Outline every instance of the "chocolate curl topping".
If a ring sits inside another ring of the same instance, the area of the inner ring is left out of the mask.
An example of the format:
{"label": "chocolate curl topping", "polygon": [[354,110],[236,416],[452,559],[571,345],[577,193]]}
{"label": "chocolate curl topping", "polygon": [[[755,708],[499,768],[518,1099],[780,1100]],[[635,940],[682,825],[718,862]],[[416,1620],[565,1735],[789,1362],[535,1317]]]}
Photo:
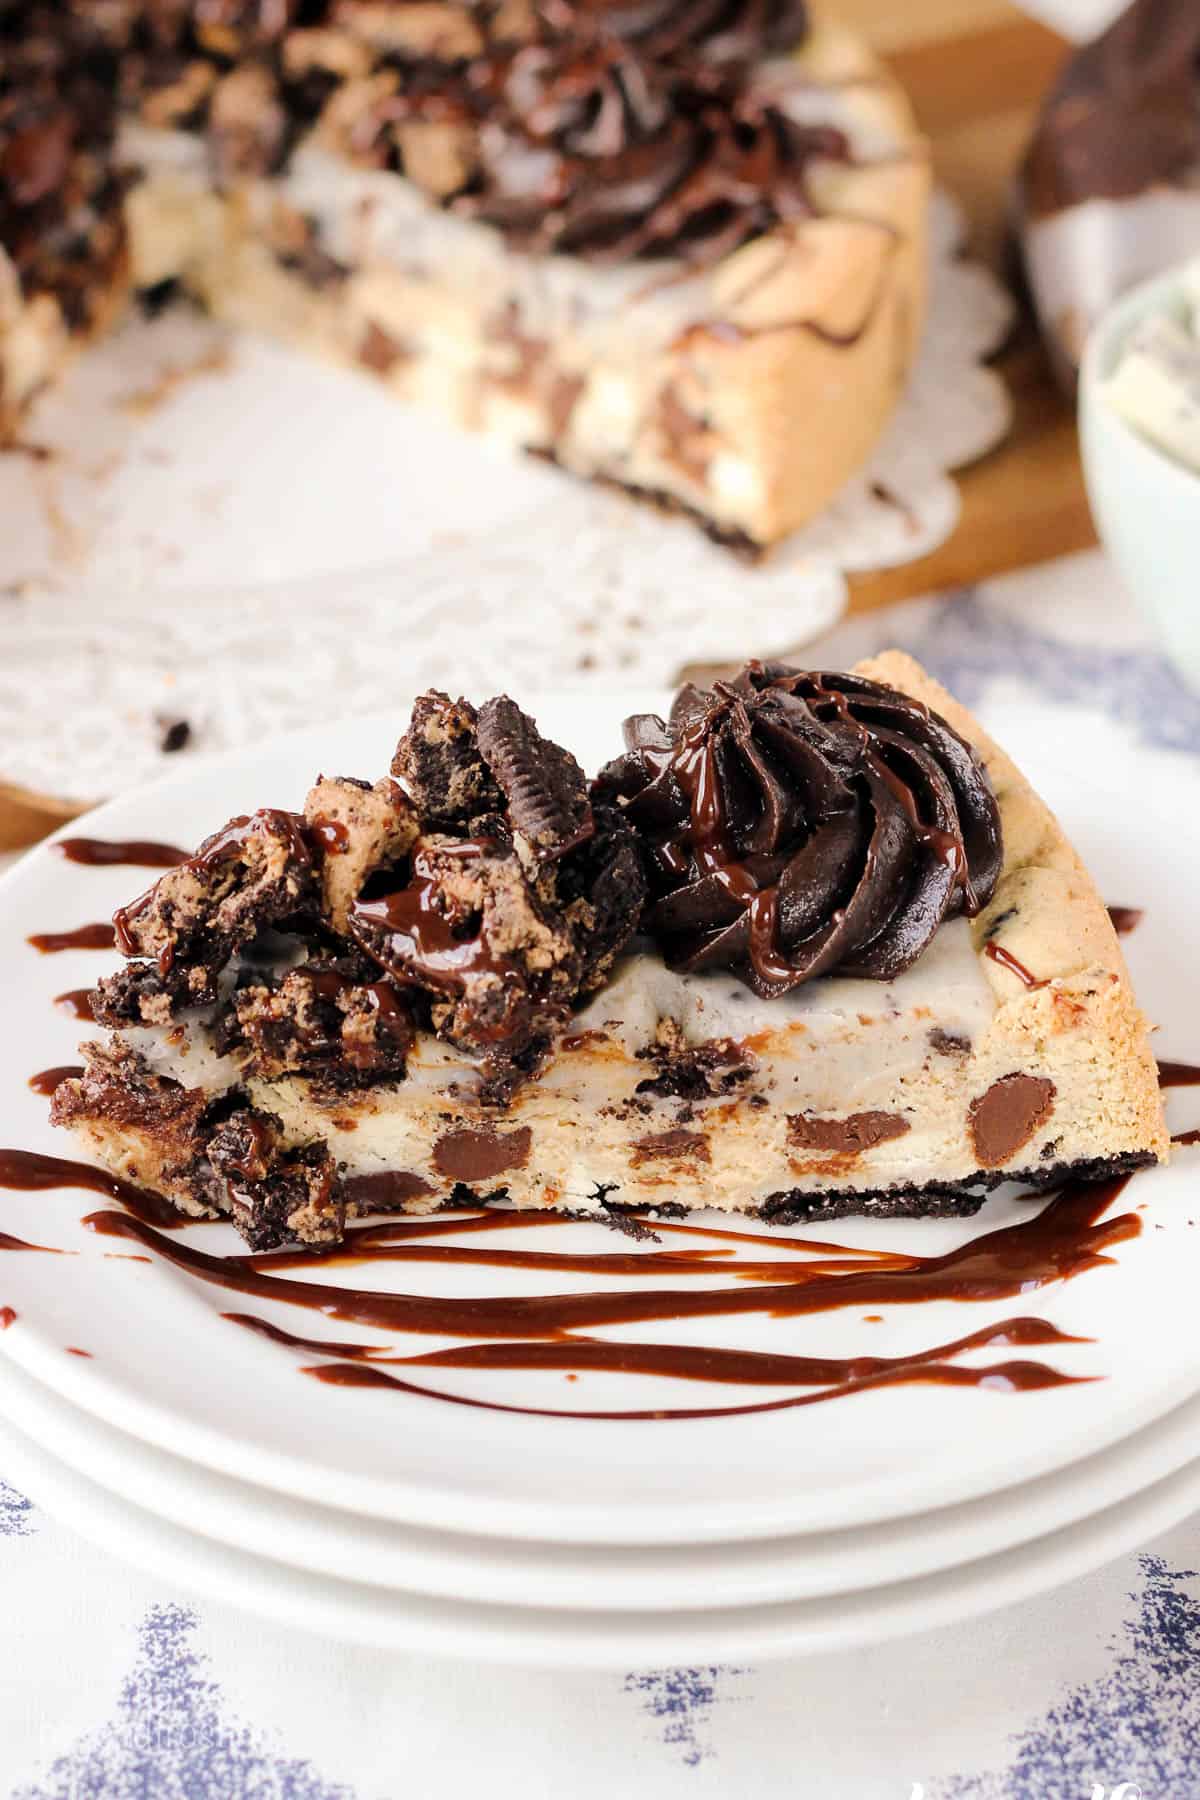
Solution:
{"label": "chocolate curl topping", "polygon": [[625,724],[627,753],[602,772],[596,794],[619,802],[644,843],[652,901],[643,922],[674,966],[689,971],[729,968],[763,996],[778,995],[825,973],[890,980],[921,956],[943,920],[963,911],[973,915],[989,901],[1000,871],[1003,847],[997,804],[985,773],[969,746],[937,715],[895,690],[853,675],[796,671],[752,662],[731,682],[681,691],[668,722],[643,714]]}

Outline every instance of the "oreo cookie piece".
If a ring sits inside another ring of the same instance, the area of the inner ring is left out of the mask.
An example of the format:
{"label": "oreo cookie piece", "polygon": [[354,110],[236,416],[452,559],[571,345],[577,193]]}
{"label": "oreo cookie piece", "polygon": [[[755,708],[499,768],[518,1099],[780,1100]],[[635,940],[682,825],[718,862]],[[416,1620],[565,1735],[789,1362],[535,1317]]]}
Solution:
{"label": "oreo cookie piece", "polygon": [[510,828],[527,840],[541,858],[558,858],[593,835],[594,825],[586,778],[576,759],[567,751],[543,737],[532,720],[510,699],[503,696],[487,701],[478,716],[477,737],[481,753],[504,795]]}

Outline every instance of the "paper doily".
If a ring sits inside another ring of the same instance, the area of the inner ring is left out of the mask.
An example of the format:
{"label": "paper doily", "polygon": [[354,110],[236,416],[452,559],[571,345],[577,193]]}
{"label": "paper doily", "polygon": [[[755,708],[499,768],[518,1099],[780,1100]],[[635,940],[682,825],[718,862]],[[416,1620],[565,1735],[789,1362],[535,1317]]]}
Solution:
{"label": "paper doily", "polygon": [[821,634],[845,609],[845,571],[894,566],[928,554],[958,522],[959,494],[948,472],[982,454],[1006,432],[1011,413],[1005,386],[984,364],[1011,324],[1009,297],[985,270],[960,258],[961,222],[954,205],[938,195],[934,214],[931,318],[909,391],[871,462],[824,515],[758,568],[743,566],[690,525],[500,451],[402,407],[368,381],[252,339],[230,337],[186,311],[130,324],[83,359],[29,420],[25,452],[0,456],[0,778],[42,793],[89,801],[148,778],[162,768],[171,725],[186,720],[188,753],[257,741],[352,708],[356,714],[395,707],[430,683],[476,693],[573,685],[666,687],[683,665],[773,654]]}

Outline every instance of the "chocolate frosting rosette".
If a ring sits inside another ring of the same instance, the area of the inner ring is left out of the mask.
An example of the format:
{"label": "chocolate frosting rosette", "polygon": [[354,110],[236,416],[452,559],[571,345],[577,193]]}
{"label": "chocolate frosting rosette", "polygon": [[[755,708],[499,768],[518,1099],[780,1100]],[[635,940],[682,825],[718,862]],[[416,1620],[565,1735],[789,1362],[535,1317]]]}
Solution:
{"label": "chocolate frosting rosette", "polygon": [[682,689],[667,723],[653,715],[637,715],[625,723],[626,754],[607,766],[595,784],[598,799],[619,804],[643,843],[651,898],[642,922],[674,967],[687,971],[728,968],[764,996],[780,995],[821,974],[890,979],[916,962],[946,918],[979,912],[993,893],[1003,860],[999,812],[986,773],[972,750],[939,715],[895,690],[852,674],[807,672],[752,661],[730,682]]}

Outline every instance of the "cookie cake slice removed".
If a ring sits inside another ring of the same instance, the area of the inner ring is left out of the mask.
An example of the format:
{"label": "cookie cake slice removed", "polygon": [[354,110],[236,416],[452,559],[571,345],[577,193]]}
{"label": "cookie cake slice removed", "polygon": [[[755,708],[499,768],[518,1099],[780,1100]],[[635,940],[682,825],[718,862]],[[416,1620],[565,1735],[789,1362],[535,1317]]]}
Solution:
{"label": "cookie cake slice removed", "polygon": [[56,1090],[52,1114],[110,1168],[198,1214],[229,1214],[253,1246],[335,1240],[349,1212],[487,1198],[596,1215],[614,1207],[720,1208],[777,1220],[970,1212],[1004,1179],[1043,1184],[1165,1160],[1169,1146],[1147,1033],[1106,908],[1054,817],[974,719],[910,659],[893,651],[842,675],[751,664],[731,682],[681,693],[670,717],[628,720],[625,751],[589,788],[580,768],[506,698],[480,707],[426,694],[382,782],[318,779],[300,815],[268,810],[237,818],[116,917],[127,966],[98,987],[94,1011],[111,1035],[85,1046],[86,1073]]}

